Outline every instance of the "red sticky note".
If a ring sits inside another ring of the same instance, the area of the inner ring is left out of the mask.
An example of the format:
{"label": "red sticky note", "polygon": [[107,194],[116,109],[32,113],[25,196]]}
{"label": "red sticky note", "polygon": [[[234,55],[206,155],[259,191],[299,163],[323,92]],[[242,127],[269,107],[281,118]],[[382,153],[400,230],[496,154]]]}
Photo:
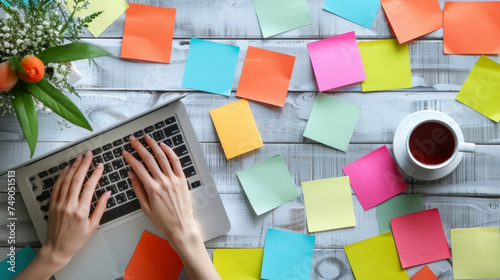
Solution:
{"label": "red sticky note", "polygon": [[182,261],[166,240],[155,235],[145,231],[142,236],[126,269],[123,279],[128,280],[176,280],[178,277],[183,267]]}
{"label": "red sticky note", "polygon": [[129,7],[126,13],[121,53],[120,58],[154,62],[170,63],[175,20],[176,9],[161,7],[129,3]]}
{"label": "red sticky note", "polygon": [[446,2],[444,9],[444,21],[443,38],[444,54],[500,54],[500,1],[487,1],[485,2]]}
{"label": "red sticky note", "polygon": [[412,277],[411,276],[410,280],[439,280],[439,279],[426,264],[425,266]]}
{"label": "red sticky note", "polygon": [[402,267],[405,268],[445,259],[450,258],[451,254],[445,235],[438,209],[430,209],[398,217],[391,219],[392,230]]}

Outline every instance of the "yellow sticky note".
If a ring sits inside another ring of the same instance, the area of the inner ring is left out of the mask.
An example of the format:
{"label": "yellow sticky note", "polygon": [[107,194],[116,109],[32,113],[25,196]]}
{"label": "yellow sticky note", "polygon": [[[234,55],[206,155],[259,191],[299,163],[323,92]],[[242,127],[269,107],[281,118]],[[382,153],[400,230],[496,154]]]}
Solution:
{"label": "yellow sticky note", "polygon": [[473,228],[451,229],[451,241],[454,279],[500,279],[500,230],[497,226],[496,228]]}
{"label": "yellow sticky note", "polygon": [[346,246],[344,248],[356,280],[385,280],[389,279],[394,280],[409,280],[406,270],[401,267],[395,243],[391,233],[389,232]]}
{"label": "yellow sticky note", "polygon": [[350,183],[348,176],[343,177],[303,182],[302,185],[305,208],[309,232],[314,232],[340,228],[351,227],[356,226]]}
{"label": "yellow sticky note", "polygon": [[[103,11],[101,14],[90,23],[87,29],[96,37],[97,37],[117,19],[121,15],[127,10],[129,6],[125,0],[89,0],[89,4],[87,9],[81,10],[74,15],[81,17],[85,17],[93,13]],[[75,0],[68,0],[67,5],[69,12],[73,12],[75,4]]]}
{"label": "yellow sticky note", "polygon": [[220,140],[227,159],[229,159],[250,151],[254,150],[263,146],[263,143],[249,105],[247,100],[242,99],[209,111]]}
{"label": "yellow sticky note", "polygon": [[362,42],[358,43],[358,45],[362,60],[367,80],[361,81],[362,92],[378,91],[394,89],[411,88],[412,86],[410,59],[408,43],[401,44],[395,39],[390,39],[386,40],[381,40]]}
{"label": "yellow sticky note", "polygon": [[244,249],[216,249],[213,253],[213,261],[214,265],[222,279],[227,280],[260,280],[261,270],[263,258],[263,248],[246,248]]}
{"label": "yellow sticky note", "polygon": [[485,56],[481,56],[475,65],[464,83],[457,96],[456,99],[464,104],[496,122],[500,122],[500,64],[499,64]]}

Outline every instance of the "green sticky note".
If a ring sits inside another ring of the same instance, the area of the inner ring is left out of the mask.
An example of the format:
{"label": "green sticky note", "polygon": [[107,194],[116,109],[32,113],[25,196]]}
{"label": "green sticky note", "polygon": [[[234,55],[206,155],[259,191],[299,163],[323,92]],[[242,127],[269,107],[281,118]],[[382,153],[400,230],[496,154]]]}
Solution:
{"label": "green sticky note", "polygon": [[[103,11],[100,15],[91,22],[87,28],[96,38],[127,10],[129,6],[125,0],[88,0],[89,4],[87,9],[82,10],[74,14],[79,17],[85,17],[93,13]],[[75,4],[75,0],[68,0],[67,5],[69,12],[73,12]]]}
{"label": "green sticky note", "polygon": [[303,194],[308,228],[309,232],[314,232],[356,226],[350,183],[348,176],[343,177],[304,182],[302,184]]}
{"label": "green sticky note", "polygon": [[316,99],[310,116],[304,132],[303,136],[310,139],[345,152],[347,148],[359,116],[361,110],[358,106],[340,99],[323,93],[319,93]]}
{"label": "green sticky note", "polygon": [[424,210],[423,205],[422,198],[422,194],[411,194],[409,195],[399,195],[392,198],[384,202],[376,207],[377,216],[379,231],[380,234],[391,231],[391,226],[390,226],[392,218],[421,211]]}
{"label": "green sticky note", "polygon": [[500,279],[500,230],[497,226],[496,228],[475,228],[451,229],[451,241],[454,279]]}
{"label": "green sticky note", "polygon": [[347,256],[356,280],[409,280],[406,270],[401,267],[395,243],[391,233],[389,232],[343,247]]}
{"label": "green sticky note", "polygon": [[362,92],[377,91],[406,88],[412,88],[412,83],[410,59],[408,43],[401,44],[395,39],[389,39],[387,40],[382,40],[362,42],[358,43],[359,49],[367,79],[361,82]]}
{"label": "green sticky note", "polygon": [[[29,245],[15,253],[15,257],[12,261],[12,256],[7,256],[7,259],[3,260],[0,264],[0,279],[5,280],[9,280],[13,278],[18,274],[25,268],[27,267],[30,262],[34,259],[35,253]],[[12,263],[14,266],[13,268]]]}
{"label": "green sticky note", "polygon": [[280,154],[270,158],[245,169],[236,174],[256,214],[260,215],[273,209],[299,196],[296,186]]}
{"label": "green sticky note", "polygon": [[263,248],[245,248],[243,249],[215,249],[213,253],[213,263],[222,279],[227,280],[260,280],[263,257]]}
{"label": "green sticky note", "polygon": [[500,64],[499,64],[485,56],[481,56],[475,65],[464,83],[457,96],[456,99],[464,104],[496,122],[500,122]]}
{"label": "green sticky note", "polygon": [[307,25],[312,23],[311,18],[306,0],[253,0],[254,5],[263,36],[265,38]]}

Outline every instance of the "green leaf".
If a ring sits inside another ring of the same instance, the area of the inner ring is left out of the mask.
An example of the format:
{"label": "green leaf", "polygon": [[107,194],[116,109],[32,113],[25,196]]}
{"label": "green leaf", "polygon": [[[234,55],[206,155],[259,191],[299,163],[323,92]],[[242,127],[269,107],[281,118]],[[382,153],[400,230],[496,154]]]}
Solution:
{"label": "green leaf", "polygon": [[41,52],[37,55],[43,62],[45,65],[49,63],[54,63],[67,62],[75,60],[91,58],[103,56],[108,56],[112,54],[108,52],[99,47],[90,44],[78,42],[70,44],[48,48]]}
{"label": "green leaf", "polygon": [[25,138],[26,138],[30,148],[30,157],[33,157],[34,151],[37,143],[38,133],[38,123],[35,103],[31,95],[27,93],[24,87],[24,83],[20,82],[12,89],[11,93],[14,97],[12,103]]}
{"label": "green leaf", "polygon": [[9,60],[10,62],[16,70],[24,74],[30,74],[24,70],[21,65],[17,57],[15,56],[11,56]]}
{"label": "green leaf", "polygon": [[83,114],[73,102],[65,95],[57,89],[44,79],[42,79],[39,83],[26,84],[27,91],[41,102],[51,109],[56,113],[70,122],[76,125],[89,130],[92,131],[92,128]]}

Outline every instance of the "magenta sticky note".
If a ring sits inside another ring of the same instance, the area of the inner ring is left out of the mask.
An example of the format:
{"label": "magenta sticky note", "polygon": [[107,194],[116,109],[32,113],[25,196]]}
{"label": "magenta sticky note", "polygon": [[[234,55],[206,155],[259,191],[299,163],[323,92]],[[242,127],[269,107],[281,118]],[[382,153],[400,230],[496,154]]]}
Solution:
{"label": "magenta sticky note", "polygon": [[366,76],[356,40],[354,31],[334,36],[307,44],[312,65],[318,86],[320,91],[324,91],[344,86],[366,80]]}
{"label": "magenta sticky note", "polygon": [[366,155],[342,168],[346,176],[349,176],[351,185],[360,203],[365,211],[383,202],[409,188],[408,187],[397,167],[386,146],[384,146]]}
{"label": "magenta sticky note", "polygon": [[430,209],[394,218],[391,219],[391,226],[399,257],[403,268],[410,267],[435,261],[446,259],[451,257],[451,253],[447,242],[438,209]]}

